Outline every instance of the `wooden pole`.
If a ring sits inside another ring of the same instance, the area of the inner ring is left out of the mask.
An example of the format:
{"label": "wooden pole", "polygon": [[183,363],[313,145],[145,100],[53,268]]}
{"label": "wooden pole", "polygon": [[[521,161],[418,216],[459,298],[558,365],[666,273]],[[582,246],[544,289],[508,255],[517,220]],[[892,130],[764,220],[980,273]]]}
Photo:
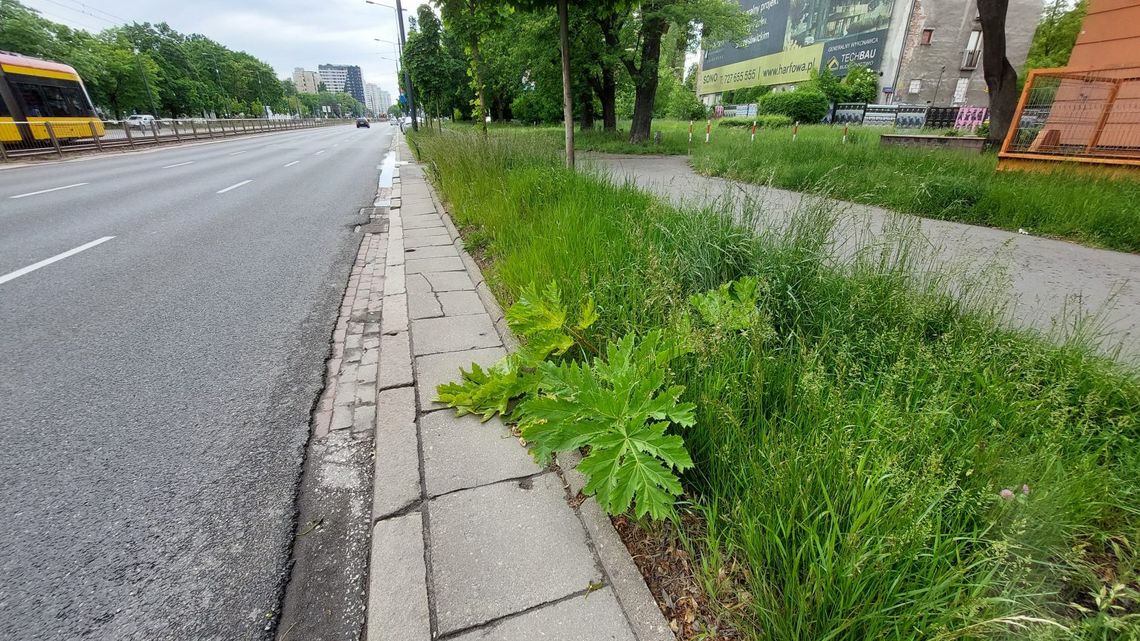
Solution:
{"label": "wooden pole", "polygon": [[558,8],[560,27],[561,57],[562,68],[564,119],[566,158],[566,167],[573,168],[575,164],[574,153],[574,131],[572,98],[571,93],[572,89],[570,75],[570,60],[568,28],[568,0],[558,0]]}

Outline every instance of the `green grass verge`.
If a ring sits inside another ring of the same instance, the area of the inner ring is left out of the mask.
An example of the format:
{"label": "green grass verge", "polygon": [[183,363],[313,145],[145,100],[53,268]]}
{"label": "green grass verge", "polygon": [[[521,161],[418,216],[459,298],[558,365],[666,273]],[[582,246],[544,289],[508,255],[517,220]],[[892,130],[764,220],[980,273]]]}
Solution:
{"label": "green grass verge", "polygon": [[1140,382],[1134,372],[1099,358],[1080,344],[1055,346],[1031,334],[998,328],[992,315],[941,294],[915,277],[912,241],[868,250],[842,269],[830,265],[824,240],[833,215],[823,207],[800,213],[798,224],[779,236],[758,236],[715,212],[681,211],[637,190],[566,171],[553,153],[511,138],[449,134],[416,136],[416,147],[469,241],[475,240],[489,263],[485,276],[505,307],[530,283],[557,282],[571,308],[593,295],[601,315],[591,338],[600,344],[630,332],[690,332],[675,322],[690,295],[749,274],[761,279],[761,319],[745,332],[712,332],[690,337],[696,349],[676,363],[671,374],[698,406],[698,424],[682,433],[697,465],[685,480],[691,507],[707,521],[707,535],[695,542],[700,576],[712,600],[746,606],[727,615],[748,638],[782,640],[1135,638],[1140,534]]}
{"label": "green grass verge", "polygon": [[[880,129],[852,127],[847,144],[842,143],[842,128],[822,125],[801,126],[793,143],[791,128],[759,129],[753,144],[748,127],[731,126],[737,119],[713,123],[710,144],[704,144],[705,122],[694,123],[693,166],[700,173],[809,193],[825,193],[837,199],[884,207],[898,212],[1011,230],[1026,229],[1032,234],[1067,239],[1116,250],[1140,253],[1140,180],[1102,178],[1064,171],[1048,174],[996,171],[996,155],[953,150],[882,147],[879,143]],[[689,154],[688,122],[655,119],[653,129],[661,133],[661,143],[629,144],[626,133],[576,132],[576,150],[626,154]],[[562,147],[562,129],[550,125],[535,127],[498,126],[495,134],[531,136],[534,143]]]}

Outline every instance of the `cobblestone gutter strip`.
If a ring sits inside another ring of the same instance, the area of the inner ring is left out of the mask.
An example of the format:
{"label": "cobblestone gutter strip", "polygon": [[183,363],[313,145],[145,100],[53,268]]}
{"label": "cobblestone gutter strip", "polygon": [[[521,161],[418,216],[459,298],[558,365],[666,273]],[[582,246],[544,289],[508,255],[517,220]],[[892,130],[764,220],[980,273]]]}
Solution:
{"label": "cobblestone gutter strip", "polygon": [[299,512],[290,579],[285,594],[277,636],[279,640],[358,639],[365,615],[370,503],[369,481],[377,405],[377,373],[381,331],[381,304],[385,282],[385,264],[388,236],[377,223],[383,213],[370,208],[361,212],[370,215],[371,223],[364,225],[365,233],[350,276],[331,343],[325,388],[312,414],[311,433],[298,501]]}
{"label": "cobblestone gutter strip", "polygon": [[[584,482],[575,469],[577,457],[559,456],[557,466],[540,470],[497,418],[482,426],[472,417],[457,418],[434,400],[436,385],[451,380],[473,361],[488,366],[519,345],[505,323],[504,314],[441,201],[416,166],[407,166],[407,180],[393,192],[392,238],[403,237],[420,445],[421,530],[424,536],[428,623],[433,638],[527,640],[534,639],[671,641],[675,638],[624,544],[594,498],[573,502]],[[368,639],[410,638],[384,631],[394,614],[411,608],[383,579],[378,562],[387,559],[374,537]],[[381,484],[383,439],[377,434],[377,495],[397,495],[400,485]],[[398,508],[399,500],[380,499],[373,516]],[[394,263],[395,244],[389,244],[389,270]],[[407,423],[407,409],[395,419],[397,426]],[[390,470],[400,470],[399,462],[389,461]],[[382,535],[390,537],[393,526],[385,526]],[[584,542],[590,560],[579,551]],[[540,497],[525,496],[541,490]]]}

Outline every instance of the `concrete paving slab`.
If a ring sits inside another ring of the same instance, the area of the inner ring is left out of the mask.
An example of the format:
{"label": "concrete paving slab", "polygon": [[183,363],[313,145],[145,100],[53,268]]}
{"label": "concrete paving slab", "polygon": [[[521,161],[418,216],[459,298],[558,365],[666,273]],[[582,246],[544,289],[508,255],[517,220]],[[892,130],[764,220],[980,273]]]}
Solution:
{"label": "concrete paving slab", "polygon": [[487,313],[480,296],[474,291],[459,290],[461,291],[446,291],[438,293],[437,297],[442,307],[445,316],[454,316]]}
{"label": "concrete paving slab", "polygon": [[453,637],[454,641],[639,641],[631,631],[619,604],[611,589],[607,587],[589,594],[545,606],[517,616],[507,618]]}
{"label": "concrete paving slab", "polygon": [[449,257],[458,257],[458,252],[452,244],[447,246],[436,246],[417,248],[410,248],[405,250],[405,259],[422,258]]}
{"label": "concrete paving slab", "polygon": [[412,384],[412,356],[410,352],[410,340],[408,332],[400,332],[393,335],[383,335],[381,339],[381,347],[377,385],[377,389],[384,389]]}
{"label": "concrete paving slab", "polygon": [[427,279],[430,284],[433,291],[438,292],[466,290],[474,290],[475,286],[467,272],[422,272],[423,276]]}
{"label": "concrete paving slab", "polygon": [[432,246],[444,246],[451,245],[453,241],[447,234],[437,235],[439,234],[422,237],[405,238],[403,242],[405,249],[412,248],[418,248]]}
{"label": "concrete paving slab", "polygon": [[403,516],[378,522],[373,526],[369,578],[367,641],[427,641],[431,639],[430,620],[427,593],[422,522],[422,514],[415,512]]}
{"label": "concrete paving slab", "polygon": [[428,496],[435,496],[457,490],[535,474],[542,471],[508,428],[496,417],[483,424],[476,415],[457,416],[451,411],[429,413],[419,418],[424,460],[424,478]]}
{"label": "concrete paving slab", "polygon": [[[423,293],[419,293],[409,290],[408,297],[408,308],[410,319],[429,318],[443,316],[444,312],[441,304],[436,295],[430,292]],[[429,287],[424,279],[425,287]],[[409,284],[413,281],[409,280]]]}
{"label": "concrete paving slab", "polygon": [[412,274],[407,276],[406,281],[407,290],[409,294],[422,294],[433,293],[431,284],[423,274]]}
{"label": "concrete paving slab", "polygon": [[601,580],[601,574],[587,545],[585,532],[567,504],[559,476],[549,473],[526,481],[501,483],[453,493],[431,500],[429,509],[431,569],[435,594],[437,634],[442,635],[473,626],[574,594]]}
{"label": "concrete paving slab", "polygon": [[404,229],[404,241],[439,236],[448,238],[449,242],[452,240],[441,223],[437,226],[415,229]]}
{"label": "concrete paving slab", "polygon": [[[500,346],[501,342],[489,316],[485,314],[464,316],[418,319],[410,322],[415,356],[445,352],[451,352],[479,348]],[[382,348],[381,363],[385,362]]]}
{"label": "concrete paving slab", "polygon": [[435,402],[437,385],[458,380],[460,367],[470,370],[471,363],[478,363],[482,368],[490,367],[506,355],[506,351],[501,347],[493,347],[420,356],[415,359],[415,372],[416,384],[422,411],[441,408],[446,406]]}
{"label": "concrete paving slab", "polygon": [[405,265],[406,272],[409,274],[413,273],[462,271],[466,268],[458,256],[454,257],[417,258],[408,258]]}
{"label": "concrete paving slab", "polygon": [[418,440],[415,422],[416,409],[414,387],[404,387],[380,391],[376,408],[375,449],[372,519],[376,520],[386,517],[418,501],[421,497]]}
{"label": "concrete paving slab", "polygon": [[438,215],[433,213],[433,214],[405,217],[402,225],[404,230],[431,228],[444,228],[442,221]]}

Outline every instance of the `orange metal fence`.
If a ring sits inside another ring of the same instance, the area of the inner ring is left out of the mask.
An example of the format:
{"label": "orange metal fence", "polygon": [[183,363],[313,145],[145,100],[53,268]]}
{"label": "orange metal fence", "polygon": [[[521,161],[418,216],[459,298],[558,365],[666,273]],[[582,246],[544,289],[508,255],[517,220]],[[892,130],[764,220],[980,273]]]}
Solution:
{"label": "orange metal fence", "polygon": [[1115,77],[1113,70],[1087,71],[1067,71],[1063,69],[1049,69],[1030,72],[1009,132],[1001,149],[1000,157],[1030,160],[1064,160],[1108,164],[1134,164],[1140,167],[1140,76]]}

